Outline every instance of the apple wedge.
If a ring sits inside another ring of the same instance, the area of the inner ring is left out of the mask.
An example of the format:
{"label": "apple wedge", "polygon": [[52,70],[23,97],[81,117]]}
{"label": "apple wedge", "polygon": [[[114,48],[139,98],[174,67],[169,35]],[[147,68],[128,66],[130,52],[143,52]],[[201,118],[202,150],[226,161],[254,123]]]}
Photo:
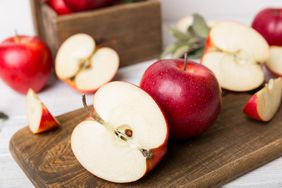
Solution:
{"label": "apple wedge", "polygon": [[72,87],[79,91],[83,93],[93,93],[100,87],[106,83],[112,80],[116,73],[118,69],[119,65],[119,57],[116,51],[107,47],[97,48],[94,39],[90,36],[86,34],[76,34],[67,39],[61,46],[58,51],[55,62],[55,70],[58,78],[64,81]]}
{"label": "apple wedge", "polygon": [[232,22],[219,22],[213,26],[208,37],[205,49],[205,53],[200,62],[206,66],[214,72],[222,88],[233,91],[237,91],[239,92],[252,90],[260,86],[264,81],[264,74],[261,65],[267,61],[269,57],[269,46],[263,37],[253,29],[240,23]]}
{"label": "apple wedge", "polygon": [[243,110],[245,114],[253,119],[266,122],[271,120],[280,107],[282,91],[282,81],[281,77],[276,79],[270,79],[268,83],[268,84],[265,85],[265,87],[253,95],[246,104]]}
{"label": "apple wedge", "polygon": [[278,46],[271,46],[270,49],[270,57],[268,61],[267,60],[266,65],[268,69],[269,70],[274,74],[278,76],[282,76],[282,47]]}
{"label": "apple wedge", "polygon": [[131,84],[123,82],[111,82],[101,87],[96,93],[94,97],[94,111],[87,106],[84,96],[84,107],[88,110],[91,115],[91,119],[86,120],[77,125],[73,131],[71,138],[71,147],[74,154],[83,167],[96,176],[105,180],[118,183],[126,183],[135,181],[141,178],[155,166],[162,158],[166,152],[168,136],[168,129],[166,120],[162,112],[156,102],[143,90]]}
{"label": "apple wedge", "polygon": [[27,103],[28,121],[30,130],[35,134],[37,133],[41,133],[47,131],[48,131],[57,127],[59,127],[59,124],[55,117],[53,117],[46,107],[40,100],[36,94],[32,89],[29,89],[27,95],[26,100],[27,98]]}

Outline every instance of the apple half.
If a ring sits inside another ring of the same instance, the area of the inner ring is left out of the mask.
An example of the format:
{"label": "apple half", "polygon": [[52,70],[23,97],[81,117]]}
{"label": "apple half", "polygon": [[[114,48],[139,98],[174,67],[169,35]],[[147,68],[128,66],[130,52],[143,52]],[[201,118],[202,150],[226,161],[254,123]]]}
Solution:
{"label": "apple half", "polygon": [[96,44],[94,39],[90,36],[86,34],[76,34],[67,39],[61,46],[58,51],[55,62],[55,70],[58,78],[64,81],[72,87],[79,91],[83,93],[93,93],[100,87],[113,79],[118,69],[119,65],[119,57],[116,51],[108,47],[96,48]]}
{"label": "apple half", "polygon": [[249,100],[244,107],[243,111],[245,114],[253,119],[260,121],[266,121],[264,122],[270,121],[278,110],[280,106],[281,101],[282,89],[282,80],[281,78],[278,78],[274,79],[270,79],[268,83],[268,84],[265,85],[265,87],[253,95]]}
{"label": "apple half", "polygon": [[26,97],[27,101],[27,107],[28,119],[29,127],[32,133],[36,134],[37,133],[41,133],[59,127],[59,124],[55,117],[53,117],[46,107],[41,101],[34,91],[31,89],[29,89]]}
{"label": "apple half", "polygon": [[270,49],[270,57],[268,61],[267,60],[266,65],[269,71],[278,76],[282,76],[282,47],[280,46],[271,46]]}
{"label": "apple half", "polygon": [[239,92],[252,90],[260,86],[264,81],[264,76],[261,64],[265,63],[269,58],[269,47],[266,41],[258,32],[251,28],[242,24],[234,22],[226,22],[217,22],[212,28],[206,43],[205,52],[201,60],[202,63],[214,72],[222,88],[233,91],[237,91]]}
{"label": "apple half", "polygon": [[71,138],[71,147],[74,154],[77,159],[85,169],[98,177],[111,182],[122,183],[134,182],[142,177],[154,167],[163,157],[166,152],[168,136],[168,129],[166,120],[162,112],[157,104],[146,92],[134,85],[124,82],[117,82],[111,82],[101,87],[96,93],[94,97],[94,111],[88,108],[84,97],[84,106],[88,109],[92,119],[85,120],[74,128]]}

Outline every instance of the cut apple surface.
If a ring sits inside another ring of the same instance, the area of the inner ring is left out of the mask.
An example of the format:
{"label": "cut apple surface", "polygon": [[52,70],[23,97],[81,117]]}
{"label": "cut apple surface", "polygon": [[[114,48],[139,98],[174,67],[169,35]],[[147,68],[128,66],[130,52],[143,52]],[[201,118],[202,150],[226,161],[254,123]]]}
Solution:
{"label": "cut apple surface", "polygon": [[282,47],[278,46],[271,46],[270,49],[270,57],[268,61],[266,63],[267,68],[273,73],[277,75],[282,76]]}
{"label": "cut apple surface", "polygon": [[74,154],[83,167],[93,174],[101,178],[112,182],[123,183],[132,182],[141,178],[155,166],[162,158],[166,152],[168,136],[168,127],[164,115],[156,103],[146,92],[131,84],[123,82],[111,82],[101,87],[96,93],[94,97],[94,112],[92,111],[93,120],[86,120],[79,124],[74,130],[71,137],[71,146]]}
{"label": "cut apple surface", "polygon": [[265,85],[265,87],[253,95],[246,104],[243,110],[244,113],[250,117],[256,120],[263,121],[270,121],[278,110],[280,106],[281,102],[282,88],[282,81],[281,77],[276,79],[270,79],[269,83]]}
{"label": "cut apple surface", "polygon": [[60,126],[57,120],[51,114],[46,107],[40,100],[33,90],[31,89],[30,88],[27,94],[27,103],[28,121],[30,130],[34,133],[39,133],[47,131]]}
{"label": "cut apple surface", "polygon": [[201,63],[205,65],[214,72],[222,88],[234,91],[245,91],[252,90],[260,86],[264,81],[264,76],[263,71],[260,65],[266,62],[269,57],[269,46],[263,37],[253,29],[241,24],[234,22],[219,22],[212,27],[205,48],[205,53],[201,61]]}
{"label": "cut apple surface", "polygon": [[221,52],[209,52],[204,55],[201,62],[204,62],[204,65],[214,72],[222,88],[229,90],[236,91],[245,91],[252,90],[260,86],[264,81],[264,74],[262,70],[261,66],[255,63],[247,62],[237,62],[241,60],[239,60],[234,56]]}
{"label": "cut apple surface", "polygon": [[90,36],[86,34],[76,34],[67,39],[61,46],[57,54],[55,67],[57,76],[76,89],[84,93],[92,93],[96,91],[99,87],[113,79],[118,69],[119,65],[119,57],[116,51],[110,48],[104,47],[97,49],[94,39]]}

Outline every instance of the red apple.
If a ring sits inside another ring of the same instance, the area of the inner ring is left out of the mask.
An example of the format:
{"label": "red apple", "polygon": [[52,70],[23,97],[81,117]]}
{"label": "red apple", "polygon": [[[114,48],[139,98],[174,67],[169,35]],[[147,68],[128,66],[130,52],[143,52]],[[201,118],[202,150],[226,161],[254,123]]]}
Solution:
{"label": "red apple", "polygon": [[252,24],[252,27],[260,33],[266,39],[269,44],[269,45],[273,45],[282,46],[282,9],[280,8],[266,8],[259,12],[255,17]]}
{"label": "red apple", "polygon": [[16,91],[24,94],[27,93],[28,89],[31,88],[36,92],[40,91],[48,81],[50,75],[52,64],[51,52],[48,47],[43,41],[36,37],[22,36],[16,36],[7,39],[0,44],[0,76],[6,84]]}
{"label": "red apple", "polygon": [[187,63],[186,70],[184,70],[184,60],[160,60],[153,64],[145,71],[140,84],[141,88],[150,94],[158,103],[168,119],[171,138],[176,139],[184,139],[194,137],[204,133],[207,129],[213,125],[220,111],[221,105],[221,92],[220,87],[213,73],[209,69],[202,65],[190,61]]}
{"label": "red apple", "polygon": [[64,1],[68,7],[70,7],[71,10],[75,12],[90,10],[99,8],[104,7],[110,5],[116,1],[114,0],[64,0]]}
{"label": "red apple", "polygon": [[266,84],[264,88],[263,88],[252,96],[248,101],[245,106],[243,110],[244,113],[251,118],[260,121],[270,121],[278,110],[280,106],[282,93],[282,81],[281,77],[276,79],[270,79],[270,81]]}
{"label": "red apple", "polygon": [[72,12],[70,8],[67,7],[64,1],[65,0],[48,0],[47,3],[58,15],[63,15],[68,14]]}
{"label": "red apple", "polygon": [[32,89],[30,89],[27,94],[27,103],[28,121],[30,130],[35,134],[44,132],[59,127],[59,124],[57,120],[52,115],[48,110],[46,107],[40,100],[36,94]]}
{"label": "red apple", "polygon": [[151,96],[141,89],[131,84],[124,82],[111,82],[101,87],[95,94],[93,104],[95,111],[88,108],[84,97],[84,105],[91,114],[91,118],[82,122],[74,128],[71,138],[71,147],[74,154],[77,159],[81,164],[85,168],[91,173],[99,177],[108,181],[120,183],[126,183],[136,181],[144,176],[156,166],[166,153],[168,137],[168,129],[166,120],[160,108]]}

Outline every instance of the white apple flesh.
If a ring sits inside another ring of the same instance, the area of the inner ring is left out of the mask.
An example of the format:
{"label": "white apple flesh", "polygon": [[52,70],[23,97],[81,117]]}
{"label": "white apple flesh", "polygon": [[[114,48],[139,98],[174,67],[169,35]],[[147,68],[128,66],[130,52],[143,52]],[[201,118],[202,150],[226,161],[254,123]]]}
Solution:
{"label": "white apple flesh", "polygon": [[256,120],[261,121],[266,121],[264,122],[270,121],[278,110],[280,106],[281,102],[282,90],[282,81],[281,77],[276,79],[270,79],[268,83],[269,84],[266,84],[264,88],[259,91],[252,96],[247,103],[244,108],[243,111],[246,115]]}
{"label": "white apple flesh", "polygon": [[35,134],[37,133],[41,133],[47,131],[48,131],[57,127],[59,127],[59,124],[55,117],[53,117],[46,107],[40,100],[33,90],[31,89],[30,88],[27,94],[27,103],[28,121],[30,130]]}
{"label": "white apple flesh", "polygon": [[168,127],[163,113],[155,102],[146,92],[131,84],[123,82],[111,82],[101,87],[95,94],[93,103],[95,111],[94,119],[84,121],[78,125],[74,130],[71,137],[71,146],[74,154],[83,167],[96,176],[108,181],[120,183],[126,183],[135,181],[141,178],[155,166],[162,158],[166,152],[168,136]]}
{"label": "white apple flesh", "polygon": [[97,48],[94,39],[90,36],[86,34],[76,34],[67,39],[61,46],[58,51],[56,58],[56,64],[55,68],[57,76],[64,81],[74,88],[81,92],[86,93],[92,93],[96,91],[99,87],[112,80],[116,73],[118,69],[119,65],[119,57],[116,51],[107,47]]}
{"label": "white apple flesh", "polygon": [[214,72],[222,88],[233,91],[247,91],[252,90],[260,86],[264,81],[264,76],[263,71],[260,65],[266,62],[269,57],[269,46],[263,37],[253,29],[241,24],[234,22],[219,22],[213,26],[207,41],[205,52],[201,62],[203,64]]}
{"label": "white apple flesh", "polygon": [[282,76],[282,47],[280,46],[271,46],[270,49],[270,57],[268,61],[267,60],[266,65],[268,69],[269,70],[274,74],[280,76]]}

